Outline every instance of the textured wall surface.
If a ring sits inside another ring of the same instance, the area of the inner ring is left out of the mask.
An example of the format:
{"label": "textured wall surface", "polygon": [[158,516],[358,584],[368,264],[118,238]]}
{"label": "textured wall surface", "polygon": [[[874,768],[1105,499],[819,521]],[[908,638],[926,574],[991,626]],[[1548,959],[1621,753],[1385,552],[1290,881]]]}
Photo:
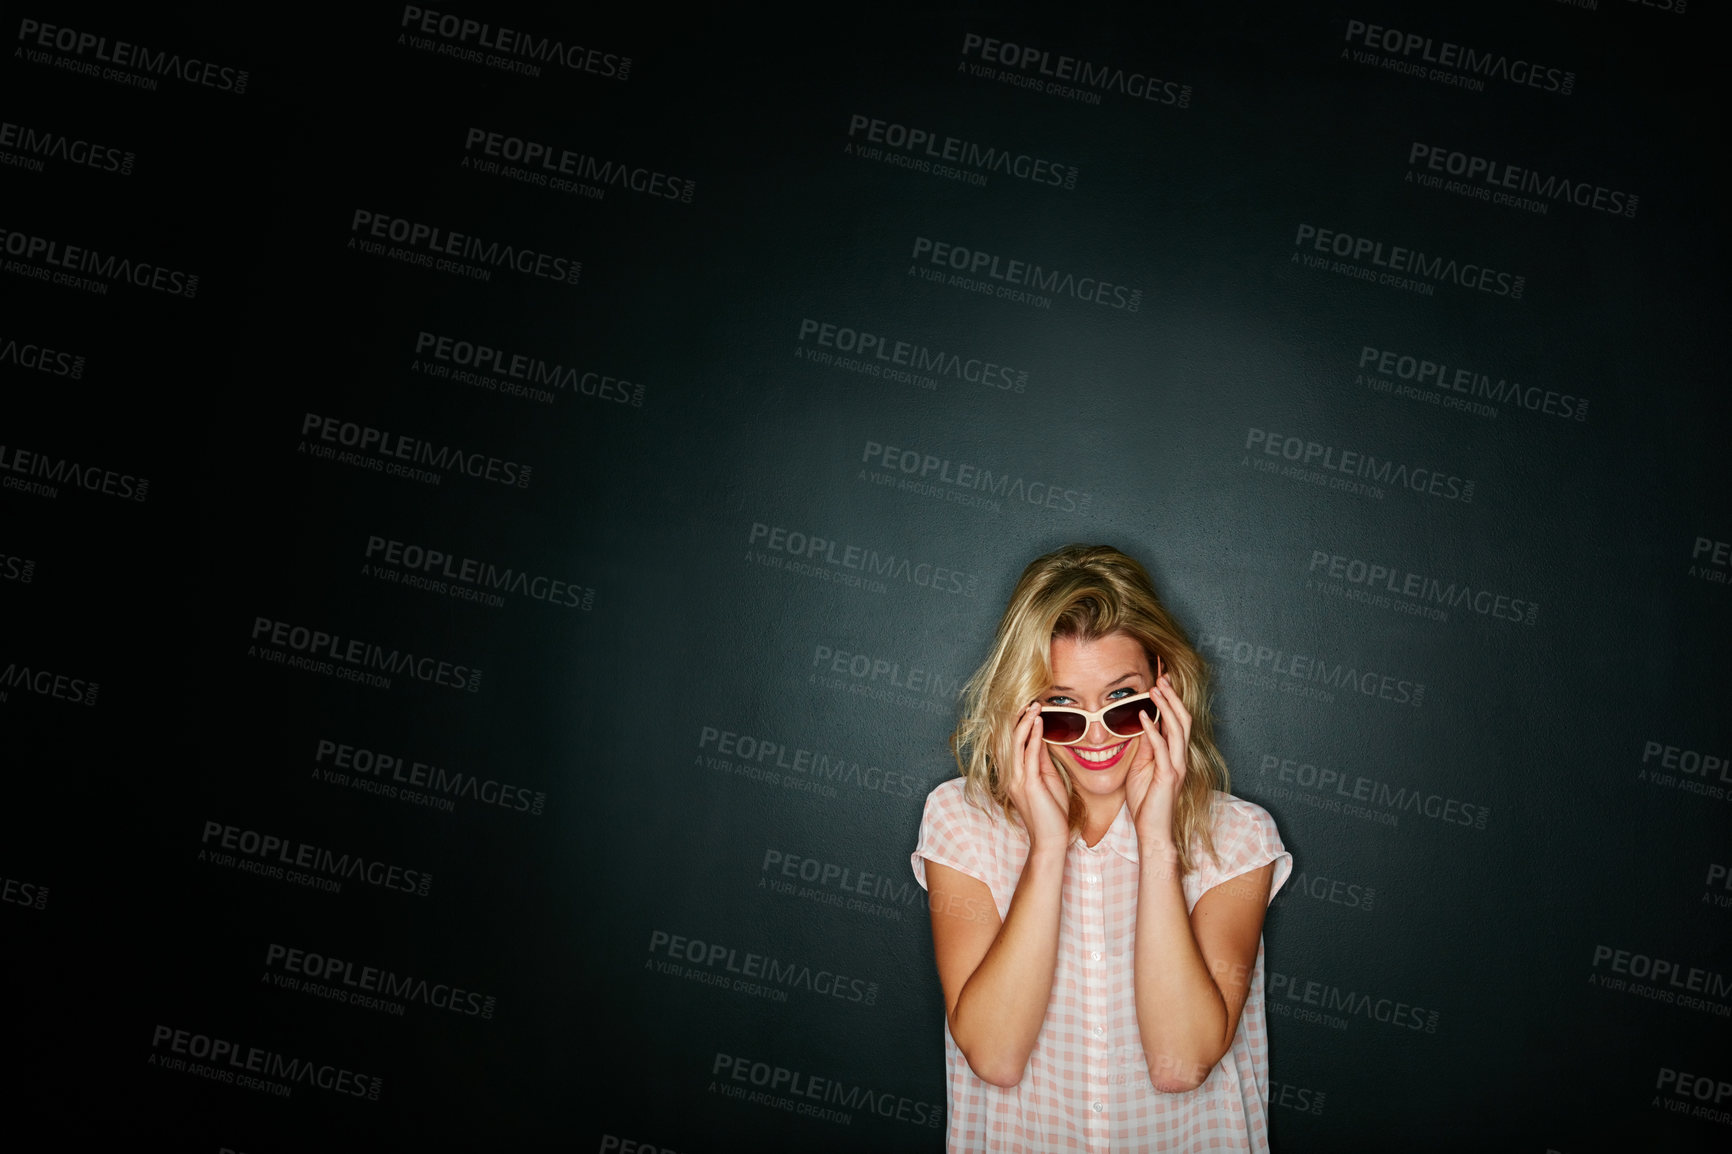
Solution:
{"label": "textured wall surface", "polygon": [[907,866],[926,792],[948,776],[956,699],[1023,564],[1060,543],[1110,542],[1141,558],[1211,664],[1233,790],[1274,813],[1296,865],[1266,924],[1274,1140],[1284,1151],[1721,1149],[1732,1135],[1731,743],[1724,672],[1732,607],[1720,154],[1725,17],[1705,3],[1525,0],[1500,4],[880,6],[786,18],[755,11],[593,13],[566,5],[259,9],[218,20],[52,3],[13,11],[0,83],[0,663],[0,975],[7,997],[7,1115],[70,1144],[153,1135],[180,1150],[936,1151],[943,1147],[942,1014],[923,897]]}

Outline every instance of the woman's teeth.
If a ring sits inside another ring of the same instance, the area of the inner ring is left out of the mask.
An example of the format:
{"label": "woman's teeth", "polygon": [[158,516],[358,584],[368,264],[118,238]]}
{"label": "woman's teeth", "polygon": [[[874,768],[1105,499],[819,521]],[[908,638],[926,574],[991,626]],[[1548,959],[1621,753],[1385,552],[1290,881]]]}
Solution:
{"label": "woman's teeth", "polygon": [[1124,747],[1124,743],[1101,751],[1076,750],[1076,754],[1081,760],[1098,763],[1112,760]]}

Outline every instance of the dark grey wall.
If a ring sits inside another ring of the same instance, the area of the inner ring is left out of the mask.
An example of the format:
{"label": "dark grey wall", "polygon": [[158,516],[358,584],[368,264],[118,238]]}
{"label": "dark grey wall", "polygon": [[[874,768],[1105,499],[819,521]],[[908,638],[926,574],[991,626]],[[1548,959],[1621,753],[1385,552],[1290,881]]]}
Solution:
{"label": "dark grey wall", "polygon": [[1723,17],[1706,4],[1524,3],[860,9],[789,20],[747,13],[597,17],[561,6],[267,10],[217,21],[52,4],[15,12],[1,76],[0,705],[7,769],[0,837],[10,1116],[74,1143],[152,1135],[186,1149],[938,1150],[942,1145],[941,1010],[923,904],[907,868],[925,792],[947,776],[955,700],[1023,563],[1063,542],[1108,541],[1142,558],[1211,661],[1234,789],[1274,813],[1297,866],[1267,923],[1275,1139],[1282,1150],[1719,1148],[1732,1118],[1726,655],[1731,564],[1721,343],[1726,239],[1717,172]]}

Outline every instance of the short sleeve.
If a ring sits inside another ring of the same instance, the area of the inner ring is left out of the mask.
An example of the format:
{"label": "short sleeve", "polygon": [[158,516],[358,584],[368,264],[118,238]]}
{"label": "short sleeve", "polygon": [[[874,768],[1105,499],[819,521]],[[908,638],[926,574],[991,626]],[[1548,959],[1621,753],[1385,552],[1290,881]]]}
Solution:
{"label": "short sleeve", "polygon": [[1273,862],[1275,866],[1271,879],[1269,897],[1271,901],[1291,874],[1292,859],[1282,842],[1272,817],[1259,805],[1231,795],[1217,793],[1214,799],[1213,828],[1215,859],[1201,854],[1196,873],[1196,897],[1225,882]]}
{"label": "short sleeve", "polygon": [[964,779],[956,778],[942,783],[927,796],[917,844],[911,856],[912,869],[920,886],[929,889],[924,863],[929,860],[950,867],[991,886],[987,868],[987,826],[991,819],[966,800],[963,794]]}

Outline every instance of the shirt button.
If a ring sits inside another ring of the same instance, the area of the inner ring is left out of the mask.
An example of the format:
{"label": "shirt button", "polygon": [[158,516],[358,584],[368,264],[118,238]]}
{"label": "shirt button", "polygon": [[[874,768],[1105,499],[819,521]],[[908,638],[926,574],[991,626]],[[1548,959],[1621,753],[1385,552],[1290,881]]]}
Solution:
{"label": "shirt button", "polygon": [[1092,1105],[1092,1108],[1097,1114],[1103,1112],[1105,1107],[1104,1102],[1096,1100]]}
{"label": "shirt button", "polygon": [[1092,961],[1097,961],[1101,960],[1101,954],[1099,950],[1091,952],[1090,957]]}
{"label": "shirt button", "polygon": [[1092,874],[1086,876],[1085,880],[1090,884],[1096,884],[1099,880],[1098,875]]}
{"label": "shirt button", "polygon": [[1093,1032],[1096,1037],[1100,1037],[1104,1036],[1104,1028],[1097,1025],[1093,1030]]}

